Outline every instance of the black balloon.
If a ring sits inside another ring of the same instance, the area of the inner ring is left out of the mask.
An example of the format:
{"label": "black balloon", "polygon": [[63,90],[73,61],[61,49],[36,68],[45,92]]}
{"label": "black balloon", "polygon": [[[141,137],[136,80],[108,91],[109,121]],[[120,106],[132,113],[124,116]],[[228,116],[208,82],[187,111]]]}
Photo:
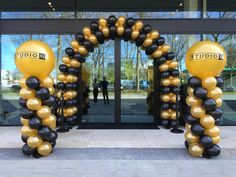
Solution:
{"label": "black balloon", "polygon": [[130,17],[131,18],[126,19],[126,26],[128,26],[132,27],[135,23],[135,22],[134,18]]}
{"label": "black balloon", "polygon": [[193,88],[201,86],[201,79],[197,77],[193,76],[194,77],[190,77],[188,80],[188,85]]}
{"label": "black balloon", "polygon": [[131,38],[131,35],[132,31],[131,27],[126,27],[124,33],[124,38],[128,39],[127,40]]}
{"label": "black balloon", "polygon": [[104,42],[104,36],[102,32],[101,31],[97,31],[96,30],[95,35],[97,39],[99,44],[103,44]]}
{"label": "black balloon", "polygon": [[82,33],[77,33],[75,36],[76,40],[80,43],[83,43],[85,39]]}
{"label": "black balloon", "polygon": [[180,73],[178,69],[172,69],[171,72],[171,76],[176,77],[178,77]]}
{"label": "black balloon", "polygon": [[200,143],[205,147],[203,148],[207,148],[207,149],[212,147],[213,143],[213,141],[211,137],[206,135],[204,135],[200,137]]}
{"label": "black balloon", "polygon": [[146,55],[150,55],[158,48],[157,44],[154,43],[152,44],[148,47],[146,48],[145,53]]}
{"label": "black balloon", "polygon": [[223,86],[224,82],[222,78],[218,76],[215,77],[217,81],[217,87],[221,87],[220,88]]}
{"label": "black balloon", "polygon": [[170,93],[171,89],[170,87],[162,87],[161,91],[163,94],[167,94]]}
{"label": "black balloon", "polygon": [[61,90],[63,90],[65,87],[65,83],[61,82],[58,82],[56,87]]}
{"label": "black balloon", "polygon": [[209,113],[214,119],[218,119],[222,117],[223,113],[222,109],[221,108],[217,108],[213,111],[210,111]]}
{"label": "black balloon", "polygon": [[24,119],[28,119],[32,118],[35,114],[34,111],[30,110],[27,108],[21,108],[20,111],[21,118],[22,116]]}
{"label": "black balloon", "polygon": [[197,123],[192,125],[191,126],[191,132],[195,135],[199,136],[203,135],[205,130],[204,127]]}
{"label": "black balloon", "polygon": [[[94,50],[94,46],[93,45],[90,41],[86,40],[83,42],[83,46],[90,52],[93,52]],[[80,55],[80,56],[77,57],[77,60],[81,62],[82,61],[85,59],[84,57]]]}
{"label": "black balloon", "polygon": [[176,111],[177,109],[177,104],[176,103],[172,103],[171,105],[171,109]]}
{"label": "black balloon", "polygon": [[65,105],[66,107],[70,107],[75,105],[74,104],[73,100],[66,100]]}
{"label": "black balloon", "polygon": [[43,140],[51,143],[55,141],[56,140],[58,135],[57,136],[57,132],[53,131],[51,131],[50,136],[43,138]]}
{"label": "black balloon", "polygon": [[151,25],[148,24],[146,25],[142,28],[142,32],[144,32],[146,34],[150,33],[152,30],[152,29]]}
{"label": "black balloon", "polygon": [[217,118],[216,120],[215,118],[215,125],[220,125],[221,121],[221,118]]}
{"label": "black balloon", "polygon": [[206,149],[206,153],[211,156],[217,156],[221,153],[221,149],[219,145],[214,144],[214,145],[211,146],[213,147]]}
{"label": "black balloon", "polygon": [[217,104],[214,99],[209,98],[205,100],[204,99],[203,106],[207,111],[211,111],[216,109],[216,106]]}
{"label": "black balloon", "polygon": [[52,141],[54,142],[51,142],[52,148],[54,148],[56,144],[56,141]]}
{"label": "black balloon", "polygon": [[59,70],[64,73],[67,73],[68,67],[67,65],[63,64],[62,63],[59,67]]}
{"label": "black balloon", "polygon": [[73,84],[74,86],[74,83],[68,83],[65,85],[65,89],[68,90],[73,90],[74,88]]}
{"label": "black balloon", "polygon": [[70,67],[69,67],[68,70],[68,74],[77,75],[75,74],[76,68]]}
{"label": "black balloon", "polygon": [[140,33],[140,34],[136,40],[136,46],[141,46],[143,43],[146,37],[147,36],[143,33]]}
{"label": "black balloon", "polygon": [[28,101],[22,98],[19,98],[18,103],[21,107],[26,107],[26,103]]}
{"label": "black balloon", "polygon": [[26,84],[28,88],[33,89],[37,89],[40,85],[40,81],[37,77],[31,76],[26,79]]}
{"label": "black balloon", "polygon": [[37,90],[36,91],[36,97],[41,98],[39,99],[45,100],[49,98],[50,93],[48,89],[46,88],[41,88]]}
{"label": "black balloon", "polygon": [[180,91],[180,87],[176,86],[174,87],[171,88],[171,89],[173,93],[178,94]]}
{"label": "black balloon", "polygon": [[193,93],[195,97],[201,99],[205,99],[207,96],[207,90],[202,87],[198,87],[194,89]]}
{"label": "black balloon", "polygon": [[66,120],[68,124],[69,125],[73,125],[74,121],[73,117],[71,116],[72,117],[68,117]]}
{"label": "black balloon", "polygon": [[[74,53],[74,54],[73,58],[77,60],[78,61],[84,60],[84,57],[79,53]],[[88,47],[83,44],[86,49],[88,50],[90,49],[86,48]],[[84,44],[86,42],[85,40]],[[88,42],[89,42],[89,41],[88,40]],[[91,45],[92,45],[92,44],[91,43]]]}
{"label": "black balloon", "polygon": [[166,60],[173,60],[175,58],[175,54],[173,52],[169,52],[164,56],[168,59]]}
{"label": "black balloon", "polygon": [[51,107],[55,106],[56,102],[56,100],[54,96],[52,95],[50,95],[49,98],[43,101],[43,105],[45,105]]}
{"label": "black balloon", "polygon": [[36,148],[32,148],[30,147],[26,144],[24,144],[23,148],[22,146],[22,151],[24,155],[29,156],[31,156],[35,154],[36,152]]}
{"label": "black balloon", "polygon": [[38,131],[38,135],[42,138],[46,138],[50,136],[51,134],[51,128],[47,126],[45,126],[41,127]]}
{"label": "black balloon", "polygon": [[161,57],[156,60],[160,63],[158,64],[162,64],[166,62],[166,58],[162,56],[163,57]]}
{"label": "black balloon", "polygon": [[161,37],[159,38],[155,40],[154,39],[154,43],[155,43],[159,46],[163,45],[165,42],[165,38]]}
{"label": "black balloon", "polygon": [[29,122],[29,126],[33,129],[38,129],[42,126],[42,122],[38,117],[34,117],[30,119]]}
{"label": "black balloon", "polygon": [[74,55],[74,50],[70,47],[69,47],[65,49],[65,53],[70,57],[73,57]]}
{"label": "black balloon", "polygon": [[189,144],[188,141],[185,141],[185,146],[187,150],[189,148]]}
{"label": "black balloon", "polygon": [[170,107],[169,103],[162,103],[161,106],[162,110],[168,110]]}
{"label": "black balloon", "polygon": [[110,37],[113,41],[115,39],[116,35],[116,27],[112,25],[112,26],[109,27],[110,35]]}
{"label": "black balloon", "polygon": [[112,15],[108,17],[108,21],[107,19],[109,25],[115,25],[115,24],[117,20],[115,16],[113,15]]}
{"label": "black balloon", "polygon": [[21,139],[24,143],[28,143],[27,142],[28,137],[23,135],[21,135]]}
{"label": "black balloon", "polygon": [[96,21],[92,21],[90,24],[90,29],[93,31],[97,31],[99,28],[99,26],[97,22]]}
{"label": "black balloon", "polygon": [[170,75],[169,71],[163,71],[165,72],[161,72],[161,78],[165,79],[169,77]]}
{"label": "black balloon", "polygon": [[169,125],[169,121],[167,120],[162,120],[161,123],[163,126],[167,128]]}
{"label": "black balloon", "polygon": [[195,118],[190,114],[186,116],[185,119],[186,123],[190,124],[191,125],[199,123],[199,119]]}

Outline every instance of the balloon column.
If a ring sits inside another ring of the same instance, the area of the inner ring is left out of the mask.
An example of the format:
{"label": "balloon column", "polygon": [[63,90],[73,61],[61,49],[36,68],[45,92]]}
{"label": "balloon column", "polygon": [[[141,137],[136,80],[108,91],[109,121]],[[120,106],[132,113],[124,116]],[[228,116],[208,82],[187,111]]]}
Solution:
{"label": "balloon column", "polygon": [[20,79],[19,83],[21,88],[20,92],[20,96],[19,103],[22,108],[20,109],[21,121],[23,125],[21,129],[22,136],[21,137],[23,142],[25,143],[22,149],[23,153],[28,156],[45,156],[52,152],[52,148],[56,145],[57,133],[53,130],[56,125],[56,118],[53,113],[53,109],[55,109],[55,99],[53,95],[54,89],[53,84],[53,79],[47,75],[54,69],[55,61],[54,54],[50,47],[46,44],[41,41],[27,41],[17,48],[15,56],[15,61],[16,65],[20,72],[22,72],[24,76]]}
{"label": "balloon column", "polygon": [[[170,120],[176,120],[176,95],[178,95],[179,89],[180,79],[178,78],[179,72],[176,68],[178,63],[174,60],[175,56],[173,52],[170,51],[170,46],[165,44],[165,39],[161,37],[158,31],[152,29],[151,25],[144,25],[142,21],[131,18],[126,18],[122,16],[118,18],[112,15],[107,19],[101,17],[98,21],[94,21],[90,23],[90,27],[84,27],[82,32],[76,34],[75,39],[71,43],[71,48],[67,48],[66,51],[67,56],[63,58],[64,65],[62,71],[60,65],[61,74],[59,74],[58,79],[62,81],[57,87],[58,89],[62,90],[64,89],[74,93],[73,89],[76,90],[76,80],[71,79],[75,87],[69,87],[67,90],[66,84],[71,81],[68,80],[69,69],[67,68],[76,67],[71,65],[71,60],[75,63],[81,63],[85,62],[85,58],[89,53],[94,51],[94,48],[98,46],[99,44],[103,44],[105,40],[108,40],[118,38],[135,43],[137,47],[139,47],[145,51],[146,55],[150,56],[158,65],[161,75],[162,92],[161,99],[163,103],[162,109],[161,116],[164,125],[169,124]],[[74,106],[78,103],[73,102],[70,106]],[[74,76],[78,74],[75,71]]]}
{"label": "balloon column", "polygon": [[188,51],[186,55],[186,65],[188,70],[193,76],[189,78],[188,83],[188,96],[185,101],[190,108],[190,114],[185,118],[186,124],[185,144],[190,154],[196,157],[201,156],[206,157],[210,157],[219,155],[222,149],[217,145],[220,140],[220,130],[217,126],[223,113],[220,107],[222,104],[221,95],[222,97],[222,92],[221,88],[223,84],[223,80],[219,75],[225,67],[226,61],[226,54],[224,49],[218,44],[214,42],[206,41],[202,41],[192,46]]}

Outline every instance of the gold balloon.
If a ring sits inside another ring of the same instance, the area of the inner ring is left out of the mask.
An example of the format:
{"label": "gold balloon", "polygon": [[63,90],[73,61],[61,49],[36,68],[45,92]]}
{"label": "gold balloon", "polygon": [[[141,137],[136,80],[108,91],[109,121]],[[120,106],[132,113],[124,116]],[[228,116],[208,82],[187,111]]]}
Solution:
{"label": "gold balloon", "polygon": [[89,36],[88,39],[92,44],[96,46],[98,43],[96,36],[92,34],[92,35]]}
{"label": "gold balloon", "polygon": [[51,95],[53,95],[55,91],[55,88],[54,87],[49,87],[51,88],[48,88],[50,96]]}
{"label": "gold balloon", "polygon": [[191,144],[188,149],[190,154],[195,157],[198,157],[202,155],[204,150],[203,146],[199,145],[201,144],[195,143],[197,144]]}
{"label": "gold balloon", "polygon": [[41,81],[41,87],[44,87],[49,88],[53,86],[54,82],[54,81],[52,77],[49,76],[45,78]]}
{"label": "gold balloon", "polygon": [[27,140],[27,144],[29,147],[34,148],[39,147],[43,142],[42,138],[37,135],[34,135],[30,136]]}
{"label": "gold balloon", "polygon": [[163,94],[165,95],[161,95],[161,100],[164,102],[169,102],[170,100],[170,96],[167,94]]}
{"label": "gold balloon", "polygon": [[21,72],[26,76],[35,76],[41,79],[42,78],[46,77],[53,69],[55,65],[55,58],[53,50],[45,43],[40,41],[32,40],[25,42],[19,46],[16,50],[15,59],[15,63],[20,72]]}
{"label": "gold balloon", "polygon": [[78,77],[76,76],[73,77],[73,82],[77,82],[78,81]]}
{"label": "gold balloon", "polygon": [[127,19],[123,16],[120,16],[117,20],[118,25],[121,26],[125,24],[126,20]]}
{"label": "gold balloon", "polygon": [[125,30],[123,26],[119,26],[118,28],[117,26],[117,32],[118,36],[122,36],[124,34],[124,30]]}
{"label": "gold balloon", "polygon": [[56,94],[57,98],[60,98],[61,100],[62,95],[62,91],[58,91]]}
{"label": "gold balloon", "polygon": [[98,23],[99,23],[100,26],[105,27],[107,24],[107,20],[106,19],[102,17],[103,18],[100,18]]}
{"label": "gold balloon", "polygon": [[87,37],[91,35],[91,29],[88,27],[84,27],[82,31],[83,31],[84,36]]}
{"label": "gold balloon", "polygon": [[47,156],[50,152],[51,154],[52,149],[52,145],[48,142],[43,142],[37,149],[38,153],[43,156]]}
{"label": "gold balloon", "polygon": [[213,144],[218,144],[219,143],[221,139],[220,136],[215,136],[217,137],[211,137],[213,141]]}
{"label": "gold balloon", "polygon": [[72,108],[75,114],[76,113],[78,112],[78,108],[76,107],[72,107]]}
{"label": "gold balloon", "polygon": [[74,97],[75,93],[74,91],[69,91],[65,92],[64,96],[69,99],[72,99]]}
{"label": "gold balloon", "polygon": [[61,81],[62,81],[66,80],[66,76],[64,74],[60,73],[58,76],[58,80]]}
{"label": "gold balloon", "polygon": [[223,47],[221,46],[217,43],[209,41],[202,41],[195,44],[190,48],[188,50],[186,56],[186,66],[189,72],[193,75],[202,78],[209,76],[215,76],[219,75],[224,68],[226,64],[226,53]]}
{"label": "gold balloon", "polygon": [[174,86],[178,86],[180,83],[180,79],[177,77],[175,77],[171,79],[171,84]]}
{"label": "gold balloon", "polygon": [[153,42],[154,41],[150,38],[146,38],[143,43],[143,47],[146,48],[152,44]]}
{"label": "gold balloon", "polygon": [[189,96],[193,96],[193,93],[194,89],[190,87],[188,87],[187,92]]}
{"label": "gold balloon", "polygon": [[78,49],[79,45],[79,42],[76,40],[72,40],[70,43],[71,47],[74,49]]}
{"label": "gold balloon", "polygon": [[22,124],[28,126],[29,119],[25,119],[22,117],[21,116],[20,120]]}
{"label": "gold balloon", "polygon": [[110,34],[109,29],[108,27],[103,27],[101,30],[105,38],[108,38],[109,36],[109,32]]}
{"label": "gold balloon", "polygon": [[221,107],[222,105],[222,99],[220,98],[216,99],[215,98],[216,105],[217,107]]}
{"label": "gold balloon", "polygon": [[201,100],[196,98],[197,97],[192,96],[188,96],[186,99],[186,101],[187,105],[191,107],[195,105],[201,105],[202,100],[201,102]]}
{"label": "gold balloon", "polygon": [[166,78],[168,79],[162,79],[161,82],[163,86],[169,86],[171,83],[170,79]]}
{"label": "gold balloon", "polygon": [[26,84],[26,80],[27,78],[26,77],[22,77],[21,79],[20,77],[19,84],[21,88],[26,88],[27,87]]}
{"label": "gold balloon", "polygon": [[216,79],[214,78],[216,77],[211,77],[213,76],[209,77],[206,77],[202,79],[202,86],[206,89],[211,90],[209,89],[214,89],[216,87],[217,83]]}
{"label": "gold balloon", "polygon": [[207,97],[215,99],[217,99],[221,97],[222,97],[223,93],[221,89],[218,87],[213,88],[215,89],[209,90],[208,89],[207,96]]}
{"label": "gold balloon", "polygon": [[28,126],[25,125],[21,127],[21,134],[28,137],[36,134],[36,130],[34,129],[32,129]]}
{"label": "gold balloon", "polygon": [[78,50],[78,54],[79,53],[84,56],[88,54],[88,53],[87,49],[83,46],[79,46]]}
{"label": "gold balloon", "polygon": [[161,51],[164,53],[166,53],[170,51],[170,46],[168,45],[165,45],[161,46]]}
{"label": "gold balloon", "polygon": [[159,67],[159,70],[162,72],[167,71],[169,68],[168,64],[164,63],[163,65],[162,63]]}
{"label": "gold balloon", "polygon": [[190,132],[186,132],[185,135],[185,137],[186,141],[190,143],[190,144],[199,142],[199,137],[194,135]]}
{"label": "gold balloon", "polygon": [[31,110],[37,110],[41,107],[42,103],[41,100],[35,97],[28,99],[27,102],[27,107]]}
{"label": "gold balloon", "polygon": [[168,63],[169,68],[173,69],[177,67],[178,66],[178,62],[174,60],[170,61],[169,65]]}
{"label": "gold balloon", "polygon": [[51,114],[48,118],[42,120],[42,124],[45,125],[52,127],[51,128],[55,127],[56,123],[56,119],[55,115]]}
{"label": "gold balloon", "polygon": [[71,108],[67,108],[65,112],[67,114],[70,116],[72,116],[74,114],[74,110]]}
{"label": "gold balloon", "polygon": [[134,40],[136,40],[139,35],[140,34],[138,30],[133,30],[135,31],[132,31],[131,35],[131,39]]}
{"label": "gold balloon", "polygon": [[169,112],[167,111],[161,111],[161,118],[164,119],[168,119],[170,116]]}
{"label": "gold balloon", "polygon": [[139,30],[141,30],[143,27],[143,22],[139,20],[137,20],[134,25],[134,29]]}
{"label": "gold balloon", "polygon": [[211,136],[212,137],[216,137],[220,135],[220,129],[216,126],[212,127],[214,128],[207,129],[205,130],[205,134]]}
{"label": "gold balloon", "polygon": [[73,82],[74,78],[75,77],[71,74],[68,74],[66,77],[67,82]]}
{"label": "gold balloon", "polygon": [[191,131],[191,125],[187,123],[186,122],[185,127],[186,131],[189,132]]}
{"label": "gold balloon", "polygon": [[51,114],[51,109],[47,106],[41,106],[41,107],[38,111],[37,109],[37,114],[41,119],[45,119],[49,117]]}
{"label": "gold balloon", "polygon": [[[170,98],[171,102],[176,103],[176,95],[174,94],[170,96]],[[178,100],[180,100],[180,95],[178,95]]]}
{"label": "gold balloon", "polygon": [[74,59],[73,58],[70,62],[70,66],[72,67],[79,68],[81,65],[81,63]]}
{"label": "gold balloon", "polygon": [[202,118],[205,114],[205,109],[201,106],[195,105],[191,107],[191,113],[193,117],[198,118]]}
{"label": "gold balloon", "polygon": [[35,91],[27,88],[21,88],[19,93],[20,95],[20,97],[24,98],[22,99],[27,99],[31,98],[35,96]]}
{"label": "gold balloon", "polygon": [[65,55],[62,59],[63,63],[68,64],[70,63],[70,58],[66,56]]}
{"label": "gold balloon", "polygon": [[[175,111],[173,111],[170,113],[170,117],[172,120],[176,120],[177,115]],[[179,115],[179,114],[178,113],[178,115]]]}
{"label": "gold balloon", "polygon": [[155,39],[159,38],[160,35],[158,31],[155,30],[151,32],[150,37],[151,38],[154,40]]}
{"label": "gold balloon", "polygon": [[200,123],[205,129],[209,129],[214,127],[215,125],[215,121],[213,117],[211,115],[207,114],[205,115],[200,119]]}
{"label": "gold balloon", "polygon": [[152,53],[152,58],[160,58],[162,55],[163,54],[161,50],[157,49]]}

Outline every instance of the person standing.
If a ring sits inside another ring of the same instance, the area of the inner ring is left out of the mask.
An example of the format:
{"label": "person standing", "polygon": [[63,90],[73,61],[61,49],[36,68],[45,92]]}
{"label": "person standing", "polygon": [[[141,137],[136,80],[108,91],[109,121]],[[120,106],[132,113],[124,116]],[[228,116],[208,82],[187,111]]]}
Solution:
{"label": "person standing", "polygon": [[97,103],[97,99],[99,90],[98,91],[99,85],[97,82],[97,78],[95,78],[93,84],[93,97],[94,103]]}
{"label": "person standing", "polygon": [[106,77],[103,77],[103,81],[100,82],[100,87],[102,91],[103,96],[104,104],[109,104],[108,89],[108,81],[106,81]]}

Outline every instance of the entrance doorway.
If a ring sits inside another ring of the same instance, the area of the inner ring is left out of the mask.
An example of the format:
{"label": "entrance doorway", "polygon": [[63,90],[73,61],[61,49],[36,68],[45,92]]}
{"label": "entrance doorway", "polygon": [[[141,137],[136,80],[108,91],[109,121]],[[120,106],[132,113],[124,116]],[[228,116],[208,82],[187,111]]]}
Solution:
{"label": "entrance doorway", "polygon": [[[123,128],[128,127],[132,128],[153,127],[157,124],[157,120],[159,116],[155,116],[161,110],[155,109],[151,112],[147,103],[147,95],[150,90],[155,90],[154,86],[154,82],[153,60],[148,59],[144,52],[134,44],[118,39],[113,40],[115,41],[108,41],[98,47],[87,59],[83,67],[90,71],[90,76],[87,85],[90,91],[89,96],[89,107],[88,112],[81,113],[81,126],[86,128],[91,127],[116,127]],[[103,78],[104,76],[109,84],[108,88],[109,104],[104,104],[103,95],[99,87],[98,101],[94,103],[93,88],[94,79],[97,78],[99,84]]]}

